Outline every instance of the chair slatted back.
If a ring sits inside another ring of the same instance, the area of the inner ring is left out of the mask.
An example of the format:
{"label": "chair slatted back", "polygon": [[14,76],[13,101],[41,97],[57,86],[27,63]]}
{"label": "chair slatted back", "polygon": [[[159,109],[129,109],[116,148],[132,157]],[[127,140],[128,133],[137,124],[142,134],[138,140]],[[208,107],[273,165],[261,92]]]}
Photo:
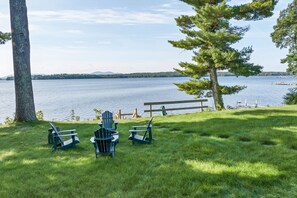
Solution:
{"label": "chair slatted back", "polygon": [[[64,143],[62,137],[60,136],[61,134],[59,131],[59,130],[54,124],[50,122],[51,123],[49,123],[52,129],[54,130],[55,134],[53,137],[55,138],[55,137],[59,139],[59,141],[63,146]],[[57,141],[56,144],[58,144]]]}
{"label": "chair slatted back", "polygon": [[106,110],[103,114],[102,112],[102,121],[103,127],[109,129],[107,128],[112,129],[113,127],[114,122],[113,119],[113,114],[111,112],[107,111]]}
{"label": "chair slatted back", "polygon": [[112,135],[111,131],[104,128],[100,128],[100,129],[94,132],[95,136],[95,142],[97,145],[100,153],[109,153],[111,152],[112,144]]}
{"label": "chair slatted back", "polygon": [[152,117],[149,122],[147,126],[146,132],[145,132],[143,136],[143,140],[146,140],[147,133],[150,133],[147,135],[149,135],[148,139],[151,140],[152,140],[152,133],[151,129],[152,127],[152,123],[153,117]]}

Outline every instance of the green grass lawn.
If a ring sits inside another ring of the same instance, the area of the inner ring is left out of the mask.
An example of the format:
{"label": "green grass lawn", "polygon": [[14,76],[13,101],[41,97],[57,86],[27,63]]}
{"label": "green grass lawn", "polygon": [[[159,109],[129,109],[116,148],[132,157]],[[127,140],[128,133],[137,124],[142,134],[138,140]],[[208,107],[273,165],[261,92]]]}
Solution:
{"label": "green grass lawn", "polygon": [[216,112],[208,112],[160,117],[155,117],[153,123],[153,130],[154,142],[149,145],[133,144],[127,139],[129,135],[128,129],[135,124],[143,124],[147,122],[148,118],[120,121],[118,128],[120,135],[120,142],[116,148],[116,155],[114,161],[108,156],[101,156],[95,161],[94,148],[89,140],[93,133],[98,127],[96,122],[79,122],[75,123],[55,122],[62,130],[75,128],[81,141],[75,148],[62,151],[52,152],[51,145],[47,145],[47,131],[49,127],[48,122],[27,123],[10,126],[0,126],[0,197],[166,197],[297,197],[297,106],[287,106],[270,108]]}

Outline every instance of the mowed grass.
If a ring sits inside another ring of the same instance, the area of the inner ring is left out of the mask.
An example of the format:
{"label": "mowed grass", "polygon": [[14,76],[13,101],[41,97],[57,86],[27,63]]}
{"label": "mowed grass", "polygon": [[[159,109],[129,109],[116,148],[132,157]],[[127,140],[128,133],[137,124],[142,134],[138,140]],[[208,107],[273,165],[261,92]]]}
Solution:
{"label": "mowed grass", "polygon": [[62,151],[52,152],[51,146],[47,144],[47,131],[49,127],[47,122],[26,123],[0,128],[0,197],[297,197],[297,106],[283,106],[270,108],[216,112],[208,112],[161,117],[155,116],[153,123],[153,130],[154,142],[149,145],[132,145],[128,139],[129,134],[128,130],[133,125],[145,124],[149,118],[120,121],[118,129],[120,133],[120,142],[117,146],[115,159],[105,156],[101,156],[95,161],[94,148],[89,140],[98,126],[95,122],[79,122],[75,123],[55,122],[62,129],[68,129],[75,128],[81,141],[75,148]]}

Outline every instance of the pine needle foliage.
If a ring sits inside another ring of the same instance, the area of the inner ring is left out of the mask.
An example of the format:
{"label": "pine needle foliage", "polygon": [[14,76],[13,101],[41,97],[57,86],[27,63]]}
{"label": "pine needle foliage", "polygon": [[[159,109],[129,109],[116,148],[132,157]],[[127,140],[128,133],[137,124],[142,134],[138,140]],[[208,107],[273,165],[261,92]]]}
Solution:
{"label": "pine needle foliage", "polygon": [[284,103],[284,104],[288,105],[292,105],[297,104],[297,87],[293,88],[290,88],[288,93],[283,97]]}
{"label": "pine needle foliage", "polygon": [[[245,88],[245,86],[220,86],[218,81],[217,74],[218,71],[227,71],[233,73],[238,76],[248,76],[260,74],[262,67],[249,62],[251,54],[253,51],[252,47],[245,47],[240,50],[233,48],[232,45],[240,41],[249,29],[249,27],[242,27],[234,26],[229,22],[232,20],[259,20],[272,15],[272,10],[277,2],[270,0],[256,0],[246,4],[232,6],[228,4],[226,0],[183,0],[181,1],[191,6],[195,12],[193,16],[183,15],[175,19],[178,27],[180,27],[181,33],[185,34],[185,38],[177,41],[169,41],[173,46],[181,49],[193,51],[192,62],[182,62],[179,64],[181,68],[175,68],[176,71],[184,75],[191,77],[190,81],[184,83],[176,84],[180,91],[184,91],[188,94],[198,97],[213,97],[215,106],[218,111],[224,109],[224,105],[222,95],[227,94],[234,94]],[[208,74],[209,80],[203,77]]]}
{"label": "pine needle foliage", "polygon": [[0,44],[4,44],[9,40],[11,40],[11,34],[9,33],[4,33],[0,31]]}
{"label": "pine needle foliage", "polygon": [[294,0],[293,2],[289,4],[287,8],[281,11],[276,25],[272,28],[274,28],[274,32],[271,34],[272,40],[276,45],[280,49],[284,48],[288,48],[288,52],[287,56],[283,59],[282,58],[281,63],[287,63],[288,65],[288,72],[290,72],[296,75],[297,75],[297,19],[297,0]]}

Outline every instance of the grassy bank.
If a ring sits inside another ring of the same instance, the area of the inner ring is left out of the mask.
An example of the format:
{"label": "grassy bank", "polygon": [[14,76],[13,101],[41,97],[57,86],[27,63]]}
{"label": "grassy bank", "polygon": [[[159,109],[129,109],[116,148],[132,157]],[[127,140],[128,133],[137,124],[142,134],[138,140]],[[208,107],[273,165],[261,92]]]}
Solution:
{"label": "grassy bank", "polygon": [[76,148],[64,151],[52,152],[51,146],[47,144],[47,131],[49,127],[48,122],[29,123],[0,128],[0,197],[149,197],[200,197],[205,196],[232,197],[297,197],[297,106],[284,106],[286,107],[216,112],[210,112],[162,117],[155,117],[153,130],[154,140],[151,145],[131,145],[127,138],[129,134],[128,129],[135,124],[145,123],[148,119],[125,121],[119,122],[120,141],[116,149],[116,155],[114,160],[107,156],[94,159],[94,149],[89,140],[97,128],[96,122],[56,123],[61,129],[76,128],[81,142]]}

